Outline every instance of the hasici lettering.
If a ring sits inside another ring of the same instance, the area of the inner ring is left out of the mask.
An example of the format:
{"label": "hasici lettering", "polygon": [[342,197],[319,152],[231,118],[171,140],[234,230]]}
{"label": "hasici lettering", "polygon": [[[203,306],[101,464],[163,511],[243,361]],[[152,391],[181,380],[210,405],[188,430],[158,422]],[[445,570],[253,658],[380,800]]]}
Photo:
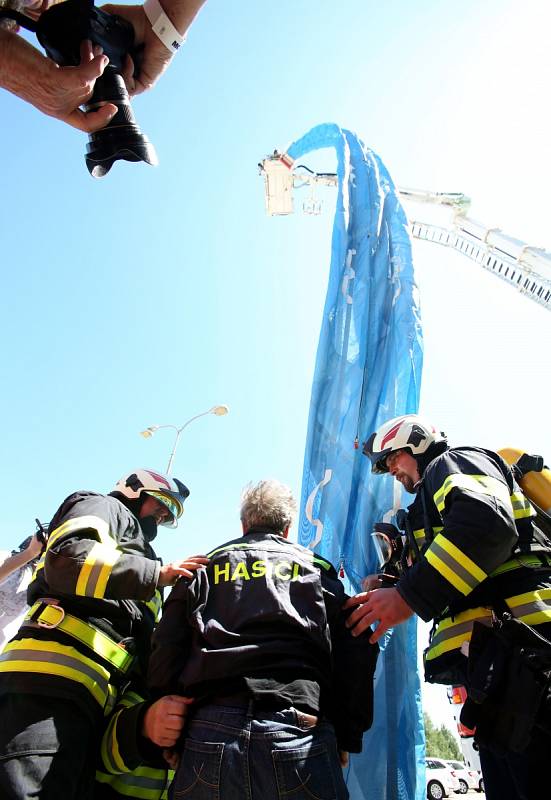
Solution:
{"label": "hasici lettering", "polygon": [[301,568],[299,563],[282,560],[273,562],[264,559],[257,560],[248,565],[245,561],[240,561],[232,567],[229,562],[222,564],[214,564],[214,583],[217,584],[221,582],[247,581],[267,577],[271,577],[277,580],[288,581],[293,581],[298,579],[301,573]]}

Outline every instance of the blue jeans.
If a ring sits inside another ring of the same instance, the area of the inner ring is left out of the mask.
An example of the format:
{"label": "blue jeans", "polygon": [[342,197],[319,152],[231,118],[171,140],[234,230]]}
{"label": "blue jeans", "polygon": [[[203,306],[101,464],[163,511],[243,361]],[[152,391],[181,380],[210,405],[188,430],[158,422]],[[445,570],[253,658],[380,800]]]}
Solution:
{"label": "blue jeans", "polygon": [[237,708],[207,704],[195,712],[186,730],[180,764],[168,793],[171,800],[347,800],[349,794],[344,781],[338,756],[334,729],[330,723],[323,721],[310,728],[301,719],[300,713],[292,709],[281,711],[254,711],[251,703],[248,708]]}

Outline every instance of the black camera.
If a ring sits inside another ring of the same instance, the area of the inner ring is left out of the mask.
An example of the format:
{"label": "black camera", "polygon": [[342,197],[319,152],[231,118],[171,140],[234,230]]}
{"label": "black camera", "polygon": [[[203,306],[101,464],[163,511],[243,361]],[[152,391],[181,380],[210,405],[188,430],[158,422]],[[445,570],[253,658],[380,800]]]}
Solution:
{"label": "black camera", "polygon": [[85,159],[89,172],[95,177],[104,177],[116,160],[141,161],[154,165],[158,163],[154,147],[142,133],[134,118],[127,90],[121,74],[127,54],[131,55],[135,63],[140,61],[140,53],[134,46],[134,31],[132,25],[120,17],[95,8],[93,0],[66,0],[58,5],[53,6],[41,15],[37,27],[37,36],[48,56],[61,66],[77,66],[80,62],[80,45],[85,38],[102,47],[110,62],[103,74],[96,80],[92,96],[85,106],[85,110],[93,110],[107,102],[115,104],[118,110],[107,126],[90,135]]}
{"label": "black camera", "polygon": [[120,17],[95,8],[93,0],[66,0],[44,11],[36,23],[24,15],[6,7],[0,8],[0,17],[13,19],[19,24],[35,32],[39,41],[49,57],[61,66],[78,66],[80,62],[80,45],[86,39],[101,47],[110,60],[103,74],[96,80],[92,96],[84,107],[87,111],[96,109],[106,103],[113,103],[118,109],[116,114],[104,128],[90,135],[85,158],[90,175],[103,178],[116,160],[141,161],[154,165],[159,163],[154,148],[136,123],[122,73],[127,54],[131,56],[136,66],[140,63],[141,49],[134,46],[134,31],[132,25]]}

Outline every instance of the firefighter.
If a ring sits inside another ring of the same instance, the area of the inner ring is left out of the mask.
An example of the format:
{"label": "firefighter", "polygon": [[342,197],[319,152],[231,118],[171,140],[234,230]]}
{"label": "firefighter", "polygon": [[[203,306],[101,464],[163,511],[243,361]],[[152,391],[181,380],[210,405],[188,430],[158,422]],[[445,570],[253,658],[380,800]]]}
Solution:
{"label": "firefighter", "polygon": [[150,470],[138,469],[123,477],[108,496],[85,491],[74,493],[63,502],[50,523],[47,547],[38,563],[28,590],[29,610],[18,633],[0,655],[0,783],[2,800],[26,800],[32,796],[47,800],[89,800],[93,795],[96,752],[107,716],[112,712],[119,692],[135,671],[145,673],[152,630],[161,605],[161,590],[207,562],[201,556],[162,566],[151,545],[159,525],[175,527],[189,492],[182,482]]}
{"label": "firefighter", "polygon": [[341,750],[341,765],[347,761],[347,751],[361,752],[363,732],[372,721],[372,679],[379,647],[368,642],[368,634],[355,639],[345,627],[344,590],[332,565],[309,550],[287,540],[297,507],[289,487],[271,479],[245,488],[241,505],[242,536],[219,546],[211,553],[209,566],[189,580],[179,580],[168,598],[161,620],[154,634],[148,684],[154,694],[177,694],[195,699],[181,745],[182,757],[169,796],[190,798],[295,797],[348,797],[336,750]]}
{"label": "firefighter", "polygon": [[168,766],[173,760],[169,749],[176,745],[184,725],[191,699],[175,695],[165,696],[153,702],[147,699],[149,695],[141,679],[131,683],[120,698],[102,736],[96,773],[96,787],[95,800],[122,800],[129,797],[139,800],[166,800],[169,786],[175,772]]}
{"label": "firefighter", "polygon": [[[153,702],[147,689],[144,674],[133,674],[132,680],[124,689],[111,715],[107,718],[97,757],[94,800],[124,800],[129,797],[139,800],[167,800],[168,787],[174,775],[173,769],[169,768],[175,758],[170,750],[178,741],[184,725],[191,699],[175,695],[165,696]],[[159,603],[143,603],[144,613],[152,615],[152,627],[160,621],[162,608]]]}
{"label": "firefighter", "polygon": [[476,710],[482,769],[488,800],[533,800],[544,783],[542,754],[549,751],[551,735],[546,731],[544,697],[546,691],[544,673],[527,669],[516,636],[545,659],[546,645],[538,634],[551,639],[551,549],[546,537],[535,524],[535,510],[518,485],[508,464],[496,453],[476,447],[449,448],[445,435],[415,414],[386,421],[364,444],[364,452],[371,460],[373,473],[390,473],[415,499],[408,511],[409,524],[421,554],[392,588],[378,588],[353,597],[346,605],[357,607],[347,622],[357,634],[378,621],[372,641],[378,640],[388,629],[416,614],[435,623],[425,658],[425,677],[429,682],[466,685],[475,701],[470,706]]}

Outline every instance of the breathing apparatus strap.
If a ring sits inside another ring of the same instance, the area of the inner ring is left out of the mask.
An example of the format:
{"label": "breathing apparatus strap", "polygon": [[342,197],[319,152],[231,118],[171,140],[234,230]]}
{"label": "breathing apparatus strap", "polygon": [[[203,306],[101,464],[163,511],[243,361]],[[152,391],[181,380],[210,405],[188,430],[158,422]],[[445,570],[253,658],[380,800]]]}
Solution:
{"label": "breathing apparatus strap", "polygon": [[408,548],[404,548],[402,556],[404,570],[407,566],[408,549],[416,561],[420,558],[420,550],[414,534],[407,510],[401,509],[396,513],[396,521],[399,528],[404,531],[408,544]]}

